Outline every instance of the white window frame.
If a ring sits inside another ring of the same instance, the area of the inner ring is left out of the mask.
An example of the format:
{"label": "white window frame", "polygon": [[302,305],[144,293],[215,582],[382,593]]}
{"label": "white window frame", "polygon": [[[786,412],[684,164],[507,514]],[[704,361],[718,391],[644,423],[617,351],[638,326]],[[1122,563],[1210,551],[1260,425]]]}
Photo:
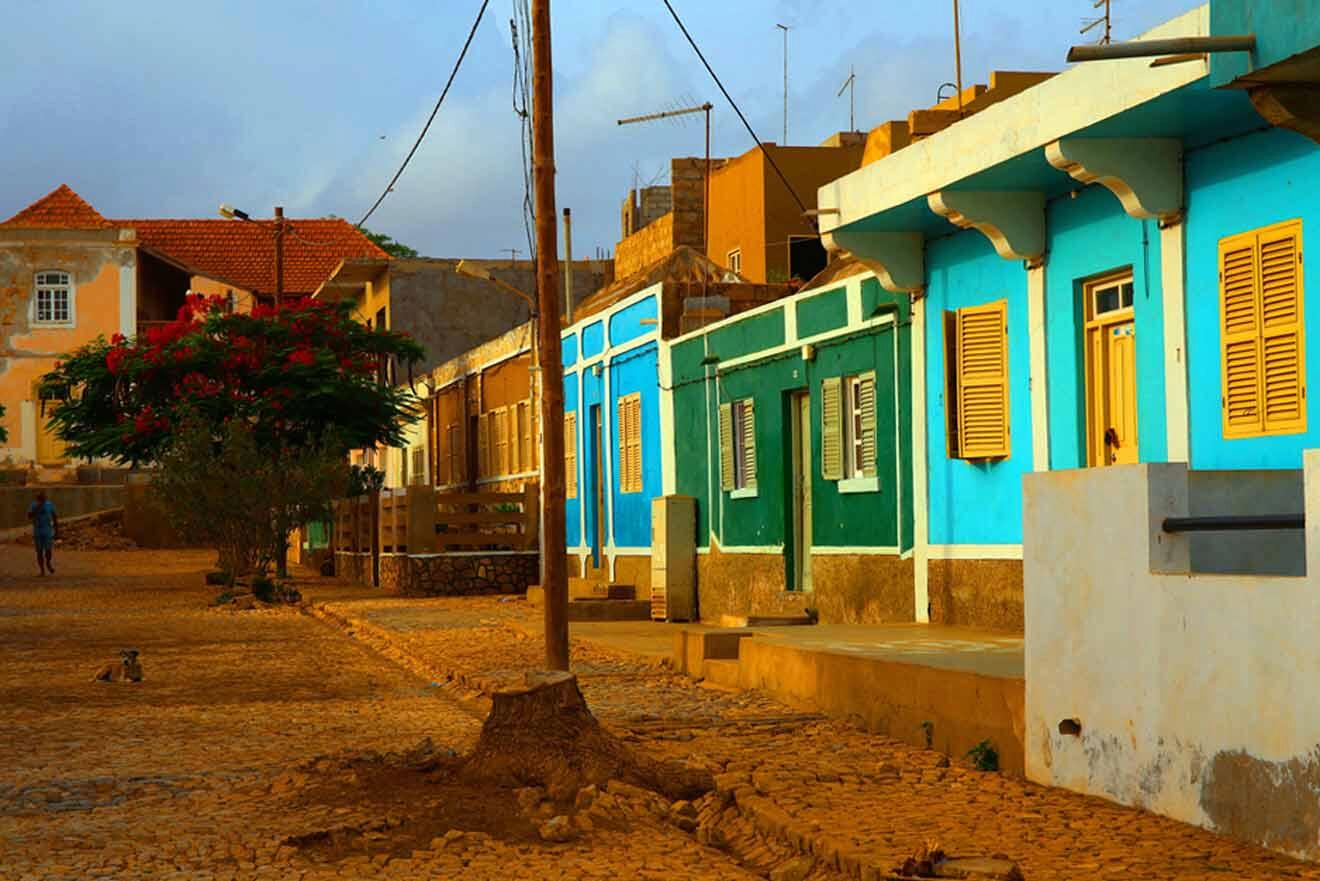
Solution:
{"label": "white window frame", "polygon": [[728,250],[726,257],[728,268],[735,273],[741,275],[741,247]]}
{"label": "white window frame", "polygon": [[754,406],[750,398],[732,400],[731,405],[732,426],[731,449],[733,460],[734,482],[731,494],[732,498],[747,498],[756,497],[758,493],[756,475],[748,472],[745,454],[747,446],[746,441],[747,428],[746,423],[750,415],[752,422],[750,430],[755,433],[755,423]]}
{"label": "white window frame", "polygon": [[839,493],[878,492],[880,488],[878,474],[865,475],[864,446],[862,431],[861,388],[864,375],[858,374],[843,377],[843,424],[844,474],[837,484]]}
{"label": "white window frame", "polygon": [[[31,303],[29,313],[30,324],[34,327],[57,327],[61,328],[76,327],[76,286],[73,274],[65,270],[53,269],[45,269],[34,272]],[[55,320],[55,298],[51,298],[51,318],[46,320],[40,318],[40,296],[43,291],[49,291],[53,294],[58,291],[64,291],[66,295],[67,317],[63,320]],[[53,274],[61,275],[64,279],[63,283],[54,284],[44,280],[44,277]]]}

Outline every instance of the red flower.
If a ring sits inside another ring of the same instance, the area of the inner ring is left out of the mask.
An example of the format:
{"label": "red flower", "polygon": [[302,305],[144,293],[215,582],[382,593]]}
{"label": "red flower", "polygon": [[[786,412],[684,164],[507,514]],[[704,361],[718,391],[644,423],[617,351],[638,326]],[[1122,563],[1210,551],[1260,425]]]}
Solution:
{"label": "red flower", "polygon": [[299,347],[289,354],[287,360],[290,365],[313,366],[316,364],[316,357],[309,347]]}
{"label": "red flower", "polygon": [[114,348],[109,351],[106,356],[106,362],[107,368],[111,374],[117,375],[123,372],[124,366],[129,356],[129,350],[122,348]]}

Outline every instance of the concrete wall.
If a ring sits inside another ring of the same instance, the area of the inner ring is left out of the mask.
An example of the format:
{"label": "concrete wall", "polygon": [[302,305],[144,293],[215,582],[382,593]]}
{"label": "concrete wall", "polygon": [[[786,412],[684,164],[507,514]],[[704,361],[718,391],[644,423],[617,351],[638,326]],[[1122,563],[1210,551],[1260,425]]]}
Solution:
{"label": "concrete wall", "polygon": [[676,245],[674,231],[674,214],[668,213],[631,234],[617,244],[614,257],[616,270],[619,278],[626,278],[661,260],[671,252]]}
{"label": "concrete wall", "polygon": [[[392,259],[389,276],[390,329],[410,333],[426,350],[426,359],[414,369],[420,376],[527,321],[529,317],[527,302],[485,280],[457,274],[455,259]],[[490,261],[477,261],[496,278],[531,296],[536,295],[535,268],[529,261]],[[580,302],[612,278],[607,264],[594,261],[574,261],[574,302]]]}
{"label": "concrete wall", "polygon": [[34,501],[38,490],[44,491],[48,499],[55,505],[58,517],[64,519],[124,506],[125,487],[117,485],[99,485],[95,486],[52,486],[0,487],[0,530],[28,526],[27,510]]}
{"label": "concrete wall", "polygon": [[[1254,470],[1250,471],[1188,471],[1189,513],[1194,516],[1301,513],[1304,509],[1303,471],[1299,470]],[[1252,531],[1217,533],[1194,533],[1189,535],[1192,572],[1209,574],[1305,575],[1305,535],[1298,530],[1283,531]]]}
{"label": "concrete wall", "polygon": [[[1305,469],[1307,572],[1305,577],[1192,575],[1192,542],[1185,536],[1161,532],[1163,518],[1189,514],[1194,490],[1185,465],[1153,464],[1028,475],[1024,481],[1026,628],[1026,767],[1029,778],[1130,804],[1305,858],[1320,858],[1320,706],[1309,697],[1320,674],[1320,651],[1314,628],[1320,606],[1320,451],[1307,451]],[[1249,494],[1254,475],[1242,474],[1237,499]]]}

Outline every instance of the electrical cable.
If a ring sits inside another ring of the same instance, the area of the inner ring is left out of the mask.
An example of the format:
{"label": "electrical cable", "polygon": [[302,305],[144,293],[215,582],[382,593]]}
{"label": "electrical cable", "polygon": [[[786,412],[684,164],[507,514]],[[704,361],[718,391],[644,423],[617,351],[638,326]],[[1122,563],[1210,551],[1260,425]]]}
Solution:
{"label": "electrical cable", "polygon": [[483,0],[474,22],[446,83],[428,119],[412,147],[404,159],[400,167],[377,200],[356,225],[360,230],[392,190],[423,141],[450,89],[462,64],[486,10],[490,0]]}
{"label": "electrical cable", "polygon": [[662,1],[687,40],[726,99],[733,109],[753,140],[810,223],[813,229],[818,232],[819,227],[815,218],[806,214],[808,207],[798,195],[761,140],[756,134],[743,113],[721,81],[678,15],[670,0]]}

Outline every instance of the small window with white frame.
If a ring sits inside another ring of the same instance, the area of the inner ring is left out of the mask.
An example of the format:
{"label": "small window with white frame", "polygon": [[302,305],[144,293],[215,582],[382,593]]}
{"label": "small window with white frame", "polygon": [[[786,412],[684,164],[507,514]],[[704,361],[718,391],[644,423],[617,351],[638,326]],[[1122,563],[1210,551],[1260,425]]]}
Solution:
{"label": "small window with white frame", "polygon": [[754,402],[750,397],[721,405],[719,415],[721,486],[723,490],[733,493],[735,497],[742,495],[751,496],[756,494],[757,478]]}
{"label": "small window with white frame", "polygon": [[845,425],[846,436],[845,478],[875,477],[875,373],[866,373],[845,378],[847,419]]}
{"label": "small window with white frame", "polygon": [[35,274],[32,320],[35,325],[70,325],[74,323],[74,287],[70,273],[56,270],[46,270]]}
{"label": "small window with white frame", "polygon": [[741,274],[741,252],[740,247],[727,252],[727,261],[728,267],[733,273]]}

